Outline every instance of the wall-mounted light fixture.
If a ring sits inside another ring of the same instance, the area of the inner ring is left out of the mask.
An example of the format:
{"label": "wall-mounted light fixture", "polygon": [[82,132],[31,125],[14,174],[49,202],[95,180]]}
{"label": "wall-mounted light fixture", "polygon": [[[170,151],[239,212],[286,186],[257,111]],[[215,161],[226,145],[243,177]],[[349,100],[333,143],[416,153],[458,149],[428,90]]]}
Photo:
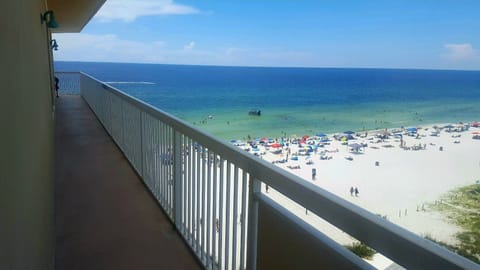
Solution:
{"label": "wall-mounted light fixture", "polygon": [[43,15],[41,13],[41,23],[46,22],[47,27],[50,28],[58,28],[58,24],[55,18],[54,13],[52,10],[48,10],[50,11],[46,11]]}
{"label": "wall-mounted light fixture", "polygon": [[53,50],[57,51],[59,46],[58,45],[56,41],[56,39],[52,39],[51,42],[51,46]]}

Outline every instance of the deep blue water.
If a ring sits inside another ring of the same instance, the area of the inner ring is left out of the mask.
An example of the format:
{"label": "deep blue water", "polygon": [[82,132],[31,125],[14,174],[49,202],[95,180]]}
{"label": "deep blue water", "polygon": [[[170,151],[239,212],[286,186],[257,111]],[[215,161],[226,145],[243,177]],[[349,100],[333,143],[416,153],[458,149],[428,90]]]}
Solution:
{"label": "deep blue water", "polygon": [[[83,71],[161,109],[176,115],[224,138],[239,137],[249,134],[258,135],[278,135],[283,132],[291,133],[334,132],[349,129],[367,129],[450,122],[480,120],[480,71],[411,70],[399,69],[298,68],[236,67],[135,64],[63,62],[55,62],[55,71]],[[255,118],[246,114],[251,108],[262,109],[263,116]],[[213,115],[214,119],[199,123],[209,115]]]}

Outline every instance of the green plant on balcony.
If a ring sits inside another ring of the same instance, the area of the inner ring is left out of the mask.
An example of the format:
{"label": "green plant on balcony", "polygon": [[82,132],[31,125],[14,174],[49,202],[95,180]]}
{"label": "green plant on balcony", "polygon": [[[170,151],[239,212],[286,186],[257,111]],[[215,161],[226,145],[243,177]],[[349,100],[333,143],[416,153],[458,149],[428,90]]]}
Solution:
{"label": "green plant on balcony", "polygon": [[363,243],[359,242],[356,242],[350,245],[346,245],[345,247],[358,256],[365,259],[372,259],[372,258],[376,252],[375,250],[369,247]]}

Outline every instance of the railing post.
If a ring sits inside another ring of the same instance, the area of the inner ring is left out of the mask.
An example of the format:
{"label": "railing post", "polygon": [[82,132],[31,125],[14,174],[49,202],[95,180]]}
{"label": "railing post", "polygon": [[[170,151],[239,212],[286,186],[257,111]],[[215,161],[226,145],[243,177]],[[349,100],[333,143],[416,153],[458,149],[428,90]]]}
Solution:
{"label": "railing post", "polygon": [[259,202],[255,195],[261,192],[261,182],[253,177],[250,177],[249,182],[249,187],[248,202],[249,206],[248,215],[248,222],[247,245],[247,263],[246,268],[250,270],[255,270],[257,261],[257,250],[258,228],[258,214]]}
{"label": "railing post", "polygon": [[[177,131],[173,131],[174,141],[173,153],[174,157],[174,177],[173,175],[174,181],[174,205],[173,203],[174,211],[174,221],[178,230],[184,234],[182,223],[182,200],[183,202],[182,193],[182,143],[181,139],[182,135]],[[167,156],[168,160],[171,158]]]}
{"label": "railing post", "polygon": [[144,142],[143,138],[144,132],[144,122],[143,120],[144,116],[144,112],[140,110],[139,109],[140,119],[140,173],[143,181],[145,182],[144,157]]}

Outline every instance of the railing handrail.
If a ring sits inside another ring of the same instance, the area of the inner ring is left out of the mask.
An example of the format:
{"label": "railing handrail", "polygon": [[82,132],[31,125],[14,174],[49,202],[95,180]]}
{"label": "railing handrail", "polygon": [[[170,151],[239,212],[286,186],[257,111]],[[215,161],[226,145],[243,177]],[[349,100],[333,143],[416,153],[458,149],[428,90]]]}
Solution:
{"label": "railing handrail", "polygon": [[55,74],[81,74],[85,75],[85,73],[76,71],[55,71]]}
{"label": "railing handrail", "polygon": [[118,96],[124,100],[169,125],[174,129],[186,135],[215,153],[224,156],[230,161],[248,172],[255,178],[267,184],[290,199],[300,204],[322,218],[395,261],[408,268],[427,267],[440,267],[452,269],[480,269],[478,265],[454,253],[379,217],[289,172],[277,167],[209,134],[178,118],[117,89],[87,74],[80,72],[85,76],[101,84],[104,89]]}

